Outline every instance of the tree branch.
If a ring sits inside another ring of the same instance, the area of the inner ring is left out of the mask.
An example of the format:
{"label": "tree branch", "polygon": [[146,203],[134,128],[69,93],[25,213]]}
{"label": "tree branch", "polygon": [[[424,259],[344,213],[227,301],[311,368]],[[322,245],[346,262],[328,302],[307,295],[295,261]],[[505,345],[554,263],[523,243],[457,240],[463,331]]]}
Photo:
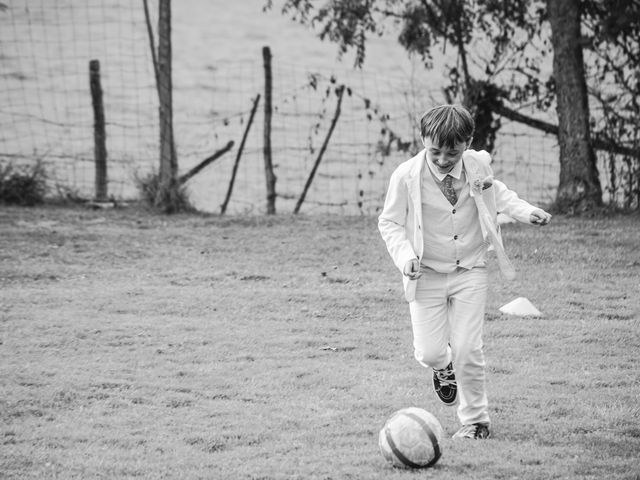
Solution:
{"label": "tree branch", "polygon": [[[549,134],[557,136],[559,131],[559,127],[553,124],[526,116],[501,104],[495,104],[492,108],[495,113],[516,122],[524,124]],[[601,137],[596,136],[590,140],[594,149],[601,150],[617,154],[629,156],[636,158],[640,157],[640,152],[633,148],[619,145]]]}
{"label": "tree branch", "polygon": [[497,114],[516,122],[524,124],[549,134],[556,135],[557,137],[559,129],[558,126],[547,122],[529,117],[507,107],[500,103],[492,105],[492,110]]}

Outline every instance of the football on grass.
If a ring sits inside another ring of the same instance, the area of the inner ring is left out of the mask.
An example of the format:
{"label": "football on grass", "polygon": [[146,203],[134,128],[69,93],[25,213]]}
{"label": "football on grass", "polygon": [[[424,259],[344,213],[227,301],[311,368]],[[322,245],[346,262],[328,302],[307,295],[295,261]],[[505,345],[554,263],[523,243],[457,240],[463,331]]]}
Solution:
{"label": "football on grass", "polygon": [[414,407],[410,407],[395,412],[386,422],[379,435],[379,447],[384,458],[396,467],[409,468],[424,468],[433,466],[441,456],[441,440],[443,436],[443,428],[435,416],[425,410]]}

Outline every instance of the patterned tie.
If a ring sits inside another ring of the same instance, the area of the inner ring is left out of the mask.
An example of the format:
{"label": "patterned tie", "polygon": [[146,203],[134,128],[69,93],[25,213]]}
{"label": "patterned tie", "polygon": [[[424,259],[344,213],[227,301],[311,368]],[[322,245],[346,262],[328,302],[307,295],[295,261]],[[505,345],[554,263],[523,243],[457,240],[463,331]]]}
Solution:
{"label": "patterned tie", "polygon": [[450,205],[455,205],[457,201],[457,195],[454,187],[453,186],[453,177],[450,175],[446,175],[441,185],[441,189],[443,193],[448,200],[452,204]]}

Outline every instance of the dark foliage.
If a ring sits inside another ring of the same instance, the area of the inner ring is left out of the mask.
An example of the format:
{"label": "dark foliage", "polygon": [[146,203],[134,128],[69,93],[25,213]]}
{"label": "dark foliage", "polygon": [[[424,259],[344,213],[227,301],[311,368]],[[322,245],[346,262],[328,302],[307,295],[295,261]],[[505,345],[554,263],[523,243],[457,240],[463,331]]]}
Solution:
{"label": "dark foliage", "polygon": [[8,205],[31,206],[43,203],[47,191],[46,178],[46,173],[40,161],[34,165],[29,167],[16,167],[11,164],[0,166],[0,202]]}

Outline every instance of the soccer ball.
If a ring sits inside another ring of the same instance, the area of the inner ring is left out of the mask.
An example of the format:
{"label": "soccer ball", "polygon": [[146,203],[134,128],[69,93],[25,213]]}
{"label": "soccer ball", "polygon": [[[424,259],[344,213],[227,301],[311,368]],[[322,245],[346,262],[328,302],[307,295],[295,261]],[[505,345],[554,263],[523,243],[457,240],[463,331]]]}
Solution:
{"label": "soccer ball", "polygon": [[441,450],[440,446],[443,435],[443,428],[435,416],[425,410],[414,407],[409,407],[395,412],[386,422],[379,434],[379,448],[385,459],[397,467],[408,468],[423,468],[433,466],[441,456]]}

